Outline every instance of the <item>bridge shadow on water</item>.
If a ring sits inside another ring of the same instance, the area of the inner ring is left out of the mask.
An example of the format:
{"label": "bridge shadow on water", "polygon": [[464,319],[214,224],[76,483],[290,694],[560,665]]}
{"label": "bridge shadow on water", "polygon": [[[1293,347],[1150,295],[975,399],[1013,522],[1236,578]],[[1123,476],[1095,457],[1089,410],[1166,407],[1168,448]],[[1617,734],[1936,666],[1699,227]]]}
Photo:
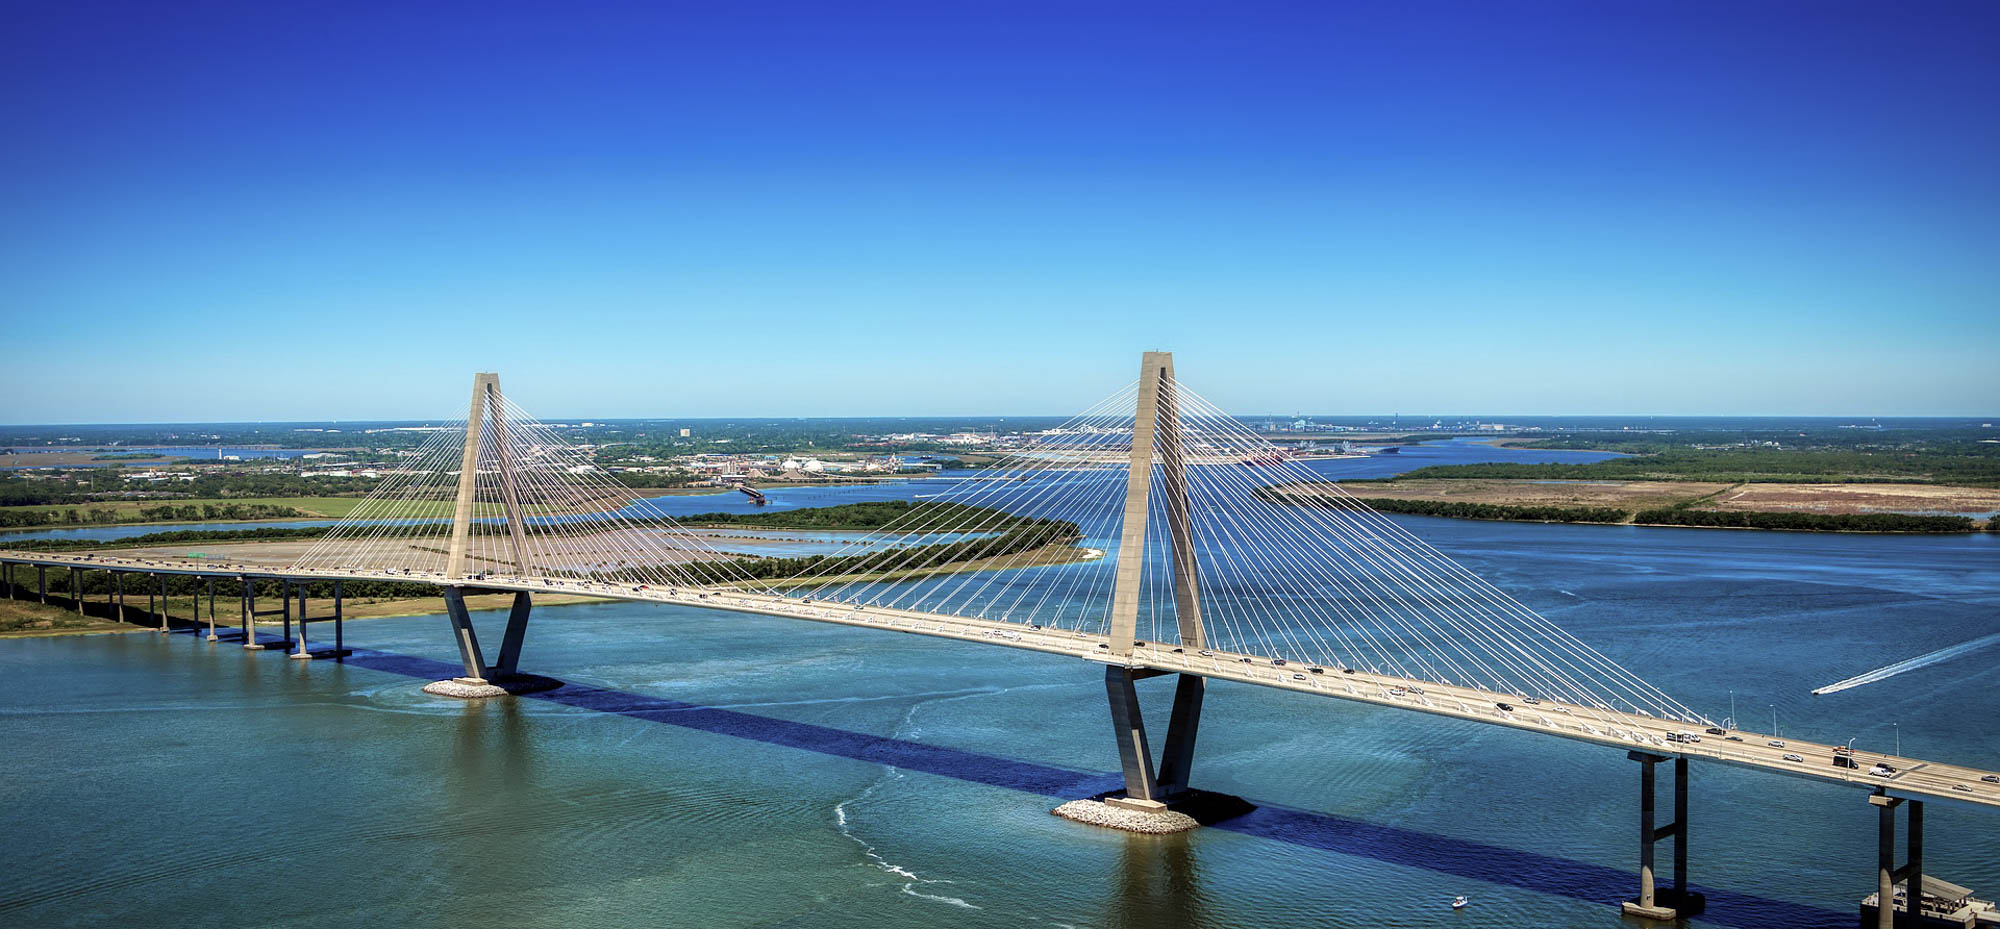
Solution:
{"label": "bridge shadow on water", "polygon": [[[1117,774],[1073,770],[966,750],[914,742],[650,696],[571,684],[553,690],[519,697],[832,756],[868,762],[1040,795],[1062,801],[1099,794],[1123,784]],[[1637,875],[1621,869],[1320,812],[1261,804],[1247,814],[1210,826],[1244,835],[1546,893],[1613,907],[1636,893]],[[1751,929],[1847,925],[1855,922],[1853,913],[1764,898],[1696,884],[1709,903],[1702,921]],[[445,679],[463,672],[457,665],[430,659],[357,648],[346,664],[427,681]],[[1135,842],[1159,841],[1135,836]]]}

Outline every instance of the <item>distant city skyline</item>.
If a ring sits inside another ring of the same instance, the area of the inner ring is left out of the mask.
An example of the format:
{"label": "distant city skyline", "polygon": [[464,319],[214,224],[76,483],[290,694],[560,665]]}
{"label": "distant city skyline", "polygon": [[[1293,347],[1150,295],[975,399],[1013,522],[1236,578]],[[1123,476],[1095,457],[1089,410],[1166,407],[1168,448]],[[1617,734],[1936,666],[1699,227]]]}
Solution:
{"label": "distant city skyline", "polygon": [[2000,215],[2000,3],[1948,2],[1895,11],[1861,3],[1497,4],[866,4],[658,5],[582,10],[503,2],[464,10],[356,3],[333,14],[278,4],[14,4],[0,15],[0,105],[11,143],[0,150],[0,300],[12,339],[0,372],[1,420],[26,424],[419,419],[453,416],[475,370],[494,370],[527,409],[613,417],[1069,415],[1128,383],[1143,349],[1173,349],[1185,383],[1233,413],[1496,409],[1484,415],[1989,416],[2000,403]]}

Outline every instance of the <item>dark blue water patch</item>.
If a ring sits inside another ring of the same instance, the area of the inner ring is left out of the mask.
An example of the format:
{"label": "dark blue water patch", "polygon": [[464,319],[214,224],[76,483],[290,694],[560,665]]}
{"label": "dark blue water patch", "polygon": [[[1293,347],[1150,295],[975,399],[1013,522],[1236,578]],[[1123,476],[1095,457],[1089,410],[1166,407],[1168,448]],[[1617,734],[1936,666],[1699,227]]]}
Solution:
{"label": "dark blue water patch", "polygon": [[[1261,805],[1244,816],[1216,824],[1214,828],[1310,848],[1363,857],[1612,906],[1637,895],[1637,875],[1614,868],[1468,840],[1415,831],[1318,812]],[[1705,895],[1708,908],[1702,920],[1741,927],[1797,927],[1801,929],[1850,924],[1853,917],[1849,913],[1776,900],[1696,884],[1691,888]]]}
{"label": "dark blue water patch", "polygon": [[[1084,771],[627,692],[573,684],[551,691],[519,697],[745,740],[882,765],[1063,800],[1100,794],[1123,785],[1119,774]],[[1490,882],[1612,907],[1635,894],[1637,874],[1606,866],[1318,812],[1261,804],[1254,811],[1211,827],[1267,840]],[[1753,929],[1809,929],[1852,922],[1850,913],[1697,885],[1709,902],[1704,921]],[[459,675],[463,668],[450,662],[356,647],[346,664],[420,680],[441,680]],[[260,632],[259,642],[283,641]]]}

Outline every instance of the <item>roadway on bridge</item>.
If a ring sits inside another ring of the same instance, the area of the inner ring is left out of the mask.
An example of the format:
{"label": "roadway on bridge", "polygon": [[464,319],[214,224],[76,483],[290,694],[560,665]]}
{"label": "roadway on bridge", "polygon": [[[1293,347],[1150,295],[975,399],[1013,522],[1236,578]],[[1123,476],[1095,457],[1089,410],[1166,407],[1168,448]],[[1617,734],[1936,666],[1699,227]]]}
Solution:
{"label": "roadway on bridge", "polygon": [[[887,630],[1055,654],[1102,664],[1191,674],[1466,720],[1633,750],[1711,760],[1798,777],[1882,790],[1892,795],[2000,808],[2000,773],[1951,764],[1856,750],[1854,769],[1834,764],[1836,746],[1741,731],[1716,736],[1691,723],[1435,682],[1378,675],[1365,670],[1275,663],[1271,657],[1211,649],[1184,650],[1172,643],[1146,642],[1129,656],[1113,656],[1105,636],[1076,631],[859,604],[816,602],[724,587],[668,588],[557,578],[482,577],[452,580],[440,573],[307,570],[134,559],[101,555],[0,552],[0,563],[197,576],[410,582],[501,591],[555,592],[627,601],[661,603]],[[1868,773],[1879,764],[1896,769],[1885,777]],[[1692,731],[1699,742],[1673,741],[1670,737]]]}

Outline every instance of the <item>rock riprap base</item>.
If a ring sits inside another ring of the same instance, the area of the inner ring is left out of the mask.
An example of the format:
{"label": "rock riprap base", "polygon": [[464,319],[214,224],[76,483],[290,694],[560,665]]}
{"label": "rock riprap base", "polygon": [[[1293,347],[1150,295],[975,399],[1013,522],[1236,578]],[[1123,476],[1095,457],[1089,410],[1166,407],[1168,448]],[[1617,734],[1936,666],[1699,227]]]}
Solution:
{"label": "rock riprap base", "polygon": [[473,699],[543,692],[564,686],[562,681],[536,675],[523,674],[484,680],[456,678],[430,683],[421,688],[426,694],[462,699]]}
{"label": "rock riprap base", "polygon": [[1187,831],[1202,824],[1193,817],[1170,809],[1158,811],[1142,811],[1122,808],[1094,799],[1081,799],[1065,803],[1052,811],[1054,815],[1080,822],[1143,834],[1169,834]]}

